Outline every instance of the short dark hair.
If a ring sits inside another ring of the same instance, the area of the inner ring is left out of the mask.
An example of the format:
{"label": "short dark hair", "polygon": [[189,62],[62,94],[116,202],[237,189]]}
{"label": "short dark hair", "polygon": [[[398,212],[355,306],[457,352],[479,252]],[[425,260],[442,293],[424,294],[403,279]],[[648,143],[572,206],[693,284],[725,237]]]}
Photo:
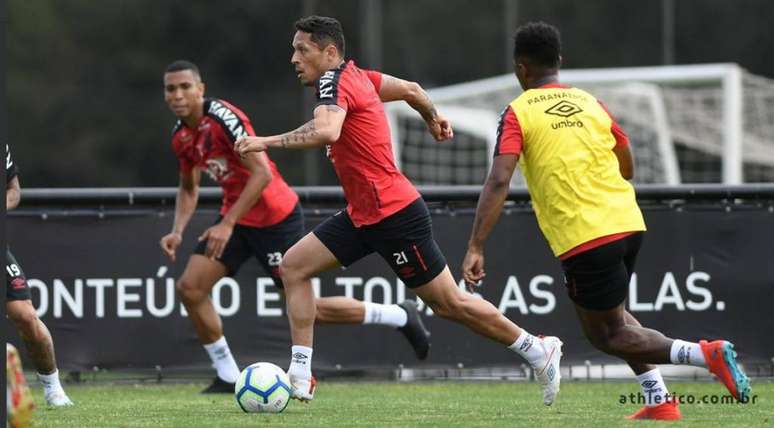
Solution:
{"label": "short dark hair", "polygon": [[339,21],[334,18],[313,15],[299,19],[294,25],[296,30],[311,34],[311,39],[321,50],[329,43],[333,43],[336,47],[343,58],[345,55],[345,42],[343,30]]}
{"label": "short dark hair", "polygon": [[554,26],[543,22],[530,22],[518,28],[514,37],[514,60],[518,60],[518,58],[526,58],[536,65],[552,68],[558,67],[560,62],[561,46],[560,34],[558,29]]}
{"label": "short dark hair", "polygon": [[165,73],[176,72],[180,71],[189,70],[197,77],[201,78],[201,74],[199,69],[197,65],[190,61],[186,60],[176,60],[168,65],[165,70]]}

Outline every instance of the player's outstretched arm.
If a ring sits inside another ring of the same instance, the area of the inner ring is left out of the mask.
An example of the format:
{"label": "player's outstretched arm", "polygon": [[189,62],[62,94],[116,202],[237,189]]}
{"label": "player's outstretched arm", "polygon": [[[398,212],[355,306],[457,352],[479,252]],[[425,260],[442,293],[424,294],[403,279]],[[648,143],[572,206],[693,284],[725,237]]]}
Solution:
{"label": "player's outstretched arm", "polygon": [[507,154],[495,156],[492,168],[480,195],[467,252],[463,262],[463,277],[470,290],[470,286],[477,285],[485,275],[483,250],[485,241],[499,218],[505,200],[509,190],[510,181],[518,159],[518,155]]}
{"label": "player's outstretched arm", "polygon": [[20,202],[20,186],[18,176],[11,179],[7,184],[6,195],[6,210],[9,211],[17,208]]}
{"label": "player's outstretched arm", "polygon": [[180,172],[180,181],[176,198],[175,214],[172,231],[160,239],[160,245],[163,251],[174,263],[176,254],[176,250],[182,242],[182,235],[196,208],[198,200],[198,194],[200,178],[200,171],[195,168],[188,172]]}
{"label": "player's outstretched arm", "polygon": [[420,114],[425,121],[430,132],[437,141],[445,141],[453,138],[453,131],[450,122],[443,116],[439,114],[426,92],[418,83],[404,80],[386,74],[382,74],[379,92],[380,99],[384,102],[397,101],[401,100],[404,101]]}
{"label": "player's outstretched arm", "polygon": [[265,151],[271,148],[303,149],[322,146],[335,143],[339,138],[346,114],[345,110],[336,105],[327,104],[317,106],[314,111],[314,118],[310,121],[295,130],[282,134],[267,137],[247,136],[239,138],[235,144],[235,150],[242,156],[248,153]]}

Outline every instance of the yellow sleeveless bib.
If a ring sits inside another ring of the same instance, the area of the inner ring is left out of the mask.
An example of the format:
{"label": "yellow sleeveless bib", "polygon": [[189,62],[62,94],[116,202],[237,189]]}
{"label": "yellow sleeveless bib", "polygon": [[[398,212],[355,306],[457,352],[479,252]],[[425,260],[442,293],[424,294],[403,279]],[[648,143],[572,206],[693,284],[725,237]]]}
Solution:
{"label": "yellow sleeveless bib", "polygon": [[579,89],[554,87],[527,90],[510,104],[521,127],[523,142],[519,164],[526,181],[538,222],[554,254],[558,256],[581,244],[603,236],[624,232],[645,230],[644,220],[636,201],[633,186],[620,175],[618,160],[612,150],[616,143],[611,131],[612,119],[592,95]]}

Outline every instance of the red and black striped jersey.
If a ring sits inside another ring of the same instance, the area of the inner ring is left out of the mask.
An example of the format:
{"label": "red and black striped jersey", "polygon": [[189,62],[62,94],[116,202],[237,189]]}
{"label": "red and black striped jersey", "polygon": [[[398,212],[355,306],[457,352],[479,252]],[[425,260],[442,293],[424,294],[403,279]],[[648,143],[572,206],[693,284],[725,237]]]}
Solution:
{"label": "red and black striped jersey", "polygon": [[[172,148],[178,159],[180,171],[187,174],[194,168],[198,168],[206,172],[223,190],[221,214],[225,215],[240,196],[251,174],[242,164],[238,155],[233,150],[235,141],[240,137],[255,134],[249,119],[243,112],[231,104],[221,99],[207,98],[204,102],[204,115],[195,129],[188,128],[182,121],[178,121],[173,131]],[[237,223],[254,227],[264,227],[276,224],[286,218],[293,210],[298,201],[298,196],[287,184],[279,173],[275,165],[265,152],[260,154],[267,160],[273,179],[264,189],[258,202]]]}
{"label": "red and black striped jersey", "polygon": [[382,77],[381,72],[359,69],[352,60],[324,73],[317,82],[317,105],[334,104],[347,111],[339,139],[327,148],[327,154],[338,176],[348,203],[348,213],[355,226],[375,224],[405,207],[418,198],[420,194],[397,167],[394,160],[389,126],[383,105],[378,94]]}

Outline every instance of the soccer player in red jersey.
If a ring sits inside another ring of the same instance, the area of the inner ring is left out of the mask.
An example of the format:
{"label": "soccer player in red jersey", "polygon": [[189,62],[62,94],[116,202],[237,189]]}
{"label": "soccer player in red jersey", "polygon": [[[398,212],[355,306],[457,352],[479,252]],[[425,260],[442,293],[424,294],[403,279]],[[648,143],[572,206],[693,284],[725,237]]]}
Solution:
{"label": "soccer player in red jersey", "polygon": [[[73,404],[61,386],[55,356],[54,346],[52,337],[46,325],[38,318],[36,310],[32,304],[30,289],[23,271],[11,252],[7,247],[6,272],[7,285],[6,292],[6,308],[7,316],[14,324],[21,338],[38,373],[38,377],[44,387],[44,397],[48,405],[53,407],[72,406]],[[11,155],[9,148],[6,144],[6,209],[10,211],[18,207],[20,200],[20,187],[18,173],[18,168]]]}
{"label": "soccer player in red jersey", "polygon": [[[201,172],[205,171],[223,189],[223,204],[215,224],[203,232],[176,287],[201,342],[211,359],[218,375],[204,393],[233,393],[235,382],[240,372],[223,334],[222,322],[208,296],[218,280],[225,276],[233,276],[248,258],[255,257],[281,290],[283,283],[278,272],[283,253],[304,234],[304,219],[297,195],[285,182],[265,152],[240,158],[234,151],[234,142],[241,137],[254,134],[250,121],[239,109],[224,100],[204,97],[204,86],[197,66],[187,61],[176,61],[168,66],[163,76],[165,100],[171,110],[179,119],[173,131],[172,147],[178,159],[180,179],[172,231],[160,239],[160,244],[163,252],[174,262],[184,231],[196,208]],[[384,305],[342,297],[316,298],[317,312],[316,321],[322,323],[377,324],[398,328],[410,342],[418,358],[425,359],[429,349],[429,334],[424,327],[414,302],[406,301],[396,305]]]}
{"label": "soccer player in red jersey", "polygon": [[289,373],[295,398],[306,401],[313,399],[315,382],[311,370],[315,305],[310,279],[318,273],[342,265],[349,265],[375,251],[389,264],[398,277],[440,316],[466,325],[477,333],[506,345],[529,361],[543,387],[544,403],[551,405],[559,389],[559,363],[562,342],[556,337],[536,338],[516,326],[487,301],[460,290],[446,265],[445,259],[433,238],[431,220],[426,204],[412,184],[396,167],[393,157],[388,123],[382,102],[403,100],[422,116],[434,138],[441,142],[452,137],[451,125],[434,107],[422,88],[417,84],[374,71],[361,69],[352,61],[344,61],[344,36],[340,23],[333,18],[312,16],[296,21],[291,61],[302,84],[316,88],[318,103],[314,110],[314,119],[294,131],[269,137],[241,137],[235,147],[241,155],[267,151],[269,147],[300,149],[327,146],[327,152],[342,185],[349,206],[322,223],[289,250],[280,266],[280,274],[285,285],[293,344]]}
{"label": "soccer player in red jersey", "polygon": [[647,405],[629,418],[675,420],[681,417],[676,400],[669,400],[668,391],[656,364],[685,364],[707,368],[721,380],[736,399],[746,402],[750,394],[749,380],[735,360],[736,353],[731,343],[723,340],[696,343],[667,338],[661,332],[643,327],[625,308],[629,282],[645,230],[644,220],[636,201],[634,189],[627,180],[633,177],[633,159],[627,136],[601,103],[588,92],[558,83],[558,70],[561,62],[559,30],[545,23],[530,23],[518,29],[515,37],[514,58],[515,73],[524,93],[507,106],[501,116],[493,165],[480,197],[469,245],[463,264],[463,276],[469,284],[477,284],[484,276],[483,244],[496,223],[507,195],[512,174],[518,162],[525,177],[539,224],[553,252],[561,262],[565,275],[568,294],[573,302],[585,335],[597,349],[625,360],[637,376]]}

